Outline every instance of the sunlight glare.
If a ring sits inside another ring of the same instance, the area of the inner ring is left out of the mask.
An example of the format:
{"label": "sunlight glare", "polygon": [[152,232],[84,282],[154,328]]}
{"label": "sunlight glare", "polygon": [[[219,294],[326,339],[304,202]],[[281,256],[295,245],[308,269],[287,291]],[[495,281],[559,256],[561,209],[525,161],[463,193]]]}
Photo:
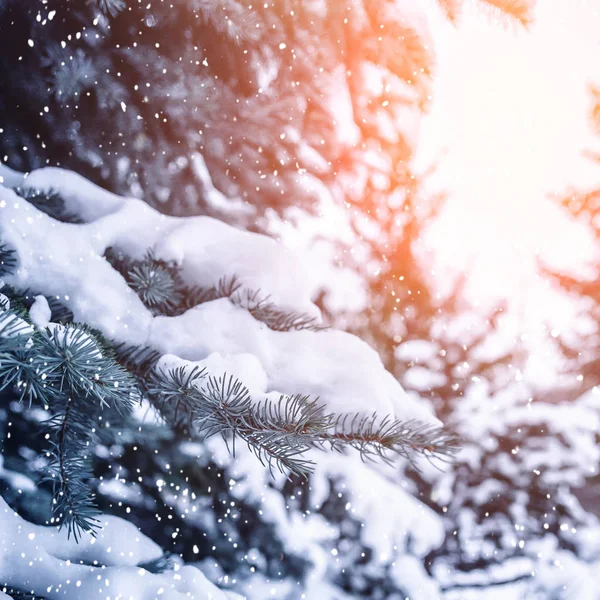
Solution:
{"label": "sunlight glare", "polygon": [[567,223],[558,207],[547,198],[549,194],[563,194],[571,185],[581,189],[600,181],[600,167],[583,157],[582,150],[599,148],[590,128],[590,83],[600,81],[600,18],[598,5],[583,1],[546,0],[538,3],[535,22],[528,31],[490,18],[474,3],[468,7],[456,28],[440,20],[436,21],[437,57],[431,112],[425,119],[415,165],[423,170],[436,160],[439,165],[429,184],[433,189],[445,191],[450,195],[442,219],[431,228],[429,242],[433,248],[443,248],[442,266],[452,269],[474,268],[473,280],[478,293],[506,294],[508,286],[520,285],[534,276],[536,252],[550,260],[579,260],[589,252],[589,242]]}

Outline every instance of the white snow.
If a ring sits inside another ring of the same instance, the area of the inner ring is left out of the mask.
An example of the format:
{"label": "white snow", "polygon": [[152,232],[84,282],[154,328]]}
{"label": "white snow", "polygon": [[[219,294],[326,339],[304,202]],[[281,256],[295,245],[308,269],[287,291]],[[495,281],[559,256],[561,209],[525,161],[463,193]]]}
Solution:
{"label": "white snow", "polygon": [[[117,341],[150,346],[162,353],[159,369],[204,367],[210,375],[232,374],[248,387],[255,400],[287,394],[306,393],[319,398],[328,410],[338,413],[356,412],[438,423],[423,403],[407,395],[393,376],[386,371],[377,353],[357,337],[335,330],[276,332],[254,319],[248,311],[225,298],[201,304],[176,317],[153,316],[103,255],[110,246],[134,258],[142,258],[151,248],[157,257],[178,263],[188,284],[206,287],[235,276],[245,289],[258,290],[280,308],[320,316],[311,298],[316,288],[300,257],[266,236],[240,231],[208,217],[179,218],[162,215],[141,201],[112,195],[77,176],[58,169],[40,169],[18,184],[57,192],[67,200],[68,210],[80,216],[84,224],[68,224],[56,221],[7,188],[0,186],[0,238],[17,252],[18,269],[6,282],[38,293],[29,315],[38,328],[60,326],[49,323],[50,309],[44,296],[59,296],[79,322],[85,322]],[[176,571],[154,576],[135,565],[160,555],[160,549],[128,523],[112,517],[102,517],[104,527],[96,542],[86,537],[78,547],[55,528],[41,528],[23,521],[0,500],[0,584],[18,584],[50,598],[133,598],[137,600],[193,598],[228,598],[193,567],[182,567]],[[437,517],[396,484],[369,470],[357,457],[343,468],[338,459],[325,461],[312,481],[324,490],[326,479],[343,477],[355,494],[353,514],[365,524],[364,538],[384,564],[392,563],[396,547],[411,546],[421,557],[438,543],[443,530]],[[305,518],[290,519],[282,496],[273,489],[265,496],[267,472],[248,450],[231,467],[257,474],[238,486],[239,493],[268,498],[268,517],[276,521],[286,544],[307,555],[315,566],[308,589],[318,590],[328,562],[327,546],[339,535],[315,512],[307,528]],[[414,571],[415,589],[425,589],[425,577]],[[3,170],[6,179],[13,186],[18,177]],[[76,564],[82,560],[95,566]]]}
{"label": "white snow", "polygon": [[[232,304],[225,298],[194,307],[179,317],[155,317],[151,331],[150,345],[165,354],[172,354],[190,361],[200,361],[197,366],[204,367],[203,359],[216,352],[229,361],[230,369],[232,357],[240,356],[240,361],[248,362],[248,355],[253,355],[268,377],[256,391],[260,393],[273,392],[292,395],[300,391],[316,397],[330,410],[337,413],[357,412],[393,415],[402,419],[418,418],[422,420],[431,420],[430,413],[417,402],[411,400],[391,374],[385,370],[377,353],[356,336],[341,331],[306,331],[278,332],[255,320],[248,311]],[[241,365],[232,367],[235,372],[248,372],[247,367]],[[251,390],[254,385],[246,384]]]}
{"label": "white snow", "polygon": [[414,390],[425,392],[437,387],[444,385],[447,381],[446,376],[442,373],[435,372],[425,367],[419,366],[413,366],[404,373],[403,381],[406,386]]}
{"label": "white snow", "polygon": [[1,163],[0,164],[0,185],[7,187],[13,188],[21,185],[24,179],[24,175],[16,171]]}
{"label": "white snow", "polygon": [[[234,459],[223,442],[218,436],[208,440],[208,447],[189,448],[191,455],[197,454],[201,465],[207,454],[226,470],[235,483],[231,488],[231,495],[246,502],[255,502],[262,511],[262,518],[275,526],[286,551],[293,555],[307,557],[314,566],[302,584],[306,599],[335,600],[347,597],[340,594],[339,588],[330,589],[326,583],[332,580],[331,569],[351,568],[352,562],[345,563],[342,551],[333,558],[331,550],[340,548],[340,526],[327,521],[319,512],[330,493],[332,481],[343,494],[349,519],[354,519],[361,524],[360,543],[374,551],[371,560],[376,572],[389,566],[393,576],[403,589],[410,589],[410,600],[436,600],[442,596],[435,582],[430,579],[423,567],[424,557],[440,545],[444,537],[444,526],[442,518],[412,495],[405,487],[400,474],[383,467],[379,470],[363,462],[357,453],[352,452],[342,458],[332,454],[319,454],[308,492],[308,510],[299,514],[286,508],[286,501],[280,491],[285,482],[283,477],[277,477],[274,482],[246,447],[240,444]],[[254,576],[243,589],[252,600],[263,600],[265,596],[259,582]],[[287,597],[283,590],[279,591],[274,597]],[[288,594],[294,598],[293,591],[289,589]]]}
{"label": "white snow", "polygon": [[[155,600],[159,598],[166,600],[223,600],[239,598],[239,596],[223,592],[210,583],[198,569],[188,566],[158,575],[137,567],[139,563],[159,558],[163,553],[156,544],[142,534],[130,523],[116,517],[106,516],[100,518],[103,528],[96,539],[87,536],[78,544],[73,538],[68,539],[66,531],[55,528],[32,525],[21,518],[0,498],[0,585],[17,587],[54,600],[106,599]],[[77,564],[81,561],[93,565]]]}
{"label": "white snow", "polygon": [[205,201],[213,208],[220,211],[234,212],[238,214],[253,214],[253,207],[248,203],[239,198],[230,199],[221,192],[215,187],[203,156],[200,153],[196,152],[192,154],[190,161],[191,166],[196,177],[203,187]]}
{"label": "white snow", "polygon": [[361,134],[358,126],[355,121],[345,67],[342,64],[330,73],[326,81],[323,82],[325,103],[327,109],[332,120],[333,134],[338,143],[351,148],[359,142]]}
{"label": "white snow", "polygon": [[[45,295],[59,295],[73,312],[76,320],[100,329],[108,338],[133,344],[146,345],[185,361],[204,361],[217,352],[223,365],[252,379],[264,372],[267,380],[242,382],[262,393],[292,394],[303,393],[318,396],[327,409],[339,413],[358,412],[438,423],[425,406],[407,396],[401,386],[384,367],[377,353],[357,337],[338,331],[274,332],[225,298],[199,305],[176,317],[152,316],[120,274],[102,257],[109,245],[136,259],[152,249],[158,258],[178,263],[188,284],[206,287],[234,277],[245,289],[258,290],[280,309],[320,316],[310,297],[317,290],[300,257],[266,236],[239,230],[209,217],[178,218],[162,215],[139,199],[116,197],[76,175],[57,168],[46,168],[30,173],[25,182],[39,189],[53,190],[68,200],[69,210],[81,216],[86,224],[70,224],[56,221],[8,189],[0,187],[0,238],[16,250],[19,262],[16,274],[7,277],[7,283]],[[249,355],[254,357],[252,368],[248,368]]]}
{"label": "white snow", "polygon": [[38,329],[44,329],[49,325],[51,317],[51,310],[44,295],[37,295],[34,300],[33,304],[29,310],[29,315],[32,322]]}
{"label": "white snow", "polygon": [[424,363],[435,357],[439,352],[439,348],[436,343],[426,340],[414,339],[416,340],[409,340],[397,346],[394,352],[394,355],[397,360],[418,363]]}
{"label": "white snow", "polygon": [[85,222],[90,222],[101,216],[117,211],[122,207],[126,200],[101,188],[78,174],[54,167],[47,167],[34,171],[25,177],[21,187],[45,192],[58,192],[65,203],[65,207],[69,213],[77,214]]}

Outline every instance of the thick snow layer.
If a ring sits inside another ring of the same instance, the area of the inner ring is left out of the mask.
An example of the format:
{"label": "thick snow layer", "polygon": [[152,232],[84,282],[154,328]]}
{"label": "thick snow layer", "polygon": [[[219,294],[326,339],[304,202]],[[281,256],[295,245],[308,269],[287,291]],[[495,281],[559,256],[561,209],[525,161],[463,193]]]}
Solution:
{"label": "thick snow layer", "polygon": [[104,190],[78,174],[52,167],[46,168],[34,171],[27,176],[21,185],[22,188],[48,192],[52,191],[59,192],[64,201],[67,212],[78,215],[85,222],[92,221],[104,215],[117,211],[122,208],[125,199]]}
{"label": "thick snow layer", "polygon": [[328,455],[319,461],[319,474],[323,484],[322,495],[319,503],[319,494],[315,493],[313,500],[317,505],[326,500],[328,490],[326,486],[329,478],[342,479],[347,487],[351,504],[347,510],[362,523],[364,543],[375,551],[373,561],[385,563],[393,559],[397,554],[396,549],[410,547],[415,556],[422,557],[439,546],[443,542],[445,533],[442,521],[434,511],[418,500],[392,479],[388,479],[364,463],[356,455],[348,462],[336,460],[336,456]]}
{"label": "thick snow layer", "polygon": [[411,600],[437,600],[441,598],[439,586],[434,579],[429,576],[422,562],[414,556],[408,555],[403,555],[394,561],[391,573],[396,584],[407,593],[407,597]]}
{"label": "thick snow layer", "polygon": [[0,498],[0,586],[14,586],[54,600],[106,599],[155,600],[180,600],[192,598],[196,600],[232,600],[238,596],[223,592],[210,583],[198,569],[186,566],[157,576],[135,565],[159,558],[163,553],[156,544],[144,536],[129,522],[110,516],[101,517],[102,528],[97,538],[86,537],[79,543],[67,537],[67,532],[56,528],[32,525],[21,518]]}
{"label": "thick snow layer", "polygon": [[[343,413],[352,411],[395,415],[399,418],[427,420],[431,418],[425,409],[407,395],[391,374],[383,368],[378,354],[357,337],[341,331],[314,332],[310,331],[276,332],[257,321],[245,309],[232,305],[226,298],[197,306],[178,317],[157,317],[154,321],[149,344],[165,354],[170,352],[184,359],[201,361],[197,363],[181,362],[179,366],[206,366],[202,359],[217,351],[227,362],[227,368],[236,373],[247,373],[248,354],[256,357],[260,371],[241,378],[252,393],[276,392],[291,395],[301,391],[318,397],[332,412]],[[261,384],[250,383],[260,376]],[[170,366],[176,366],[170,358]],[[262,377],[263,368],[267,378]]]}
{"label": "thick snow layer", "polygon": [[140,200],[116,197],[77,175],[55,168],[44,168],[29,174],[22,185],[57,192],[67,200],[69,210],[86,222],[79,224],[62,223],[50,217],[10,190],[0,186],[0,236],[3,242],[16,250],[19,263],[16,273],[7,277],[7,283],[49,296],[56,296],[74,312],[75,320],[96,327],[108,337],[126,343],[151,346],[163,353],[188,361],[204,361],[217,352],[222,363],[233,372],[248,374],[241,382],[261,393],[293,394],[302,393],[318,396],[329,411],[371,413],[438,423],[425,407],[406,395],[401,386],[384,367],[376,352],[355,336],[337,331],[312,331],[274,332],[226,299],[201,304],[176,317],[153,316],[122,277],[103,256],[108,246],[140,259],[151,249],[158,258],[178,263],[188,284],[207,287],[234,276],[242,286],[268,296],[280,309],[320,316],[310,297],[315,290],[300,258],[269,237],[238,230],[210,217],[177,218],[163,215]]}

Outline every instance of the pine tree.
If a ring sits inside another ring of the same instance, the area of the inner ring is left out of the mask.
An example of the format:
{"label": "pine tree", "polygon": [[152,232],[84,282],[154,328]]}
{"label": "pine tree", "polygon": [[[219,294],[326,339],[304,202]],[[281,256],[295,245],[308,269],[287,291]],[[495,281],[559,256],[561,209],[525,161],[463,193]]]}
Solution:
{"label": "pine tree", "polygon": [[[121,436],[137,441],[136,426],[125,417],[144,397],[162,419],[185,439],[198,441],[219,432],[234,451],[236,437],[272,471],[277,466],[284,474],[301,476],[314,470],[314,460],[305,455],[312,449],[354,450],[364,459],[380,458],[389,462],[393,454],[412,459],[414,452],[428,456],[451,455],[456,447],[456,437],[433,424],[418,421],[419,416],[400,419],[363,410],[335,415],[319,399],[308,394],[267,394],[235,373],[245,368],[245,376],[255,381],[261,367],[249,354],[218,354],[228,351],[218,340],[231,335],[222,319],[239,319],[251,330],[236,332],[243,346],[249,335],[252,348],[256,336],[265,338],[263,344],[283,344],[283,336],[321,345],[330,342],[347,345],[349,350],[338,349],[342,361],[360,357],[365,377],[374,367],[382,378],[389,377],[379,362],[372,362],[372,349],[353,341],[353,336],[326,331],[311,314],[294,313],[277,294],[281,277],[269,278],[269,263],[260,263],[274,296],[248,288],[248,277],[257,278],[250,260],[247,272],[235,254],[235,244],[255,258],[266,250],[272,254],[275,242],[222,225],[218,240],[207,241],[212,257],[195,242],[179,264],[154,252],[170,252],[196,228],[215,228],[218,223],[204,220],[168,221],[135,200],[119,199],[64,171],[42,170],[21,181],[20,196],[3,187],[1,223],[6,280],[17,288],[5,288],[0,369],[3,389],[10,392],[7,410],[19,417],[18,428],[40,427],[23,407],[39,405],[49,414],[42,425],[50,442],[43,460],[53,499],[52,523],[58,523],[77,539],[97,532],[99,520],[90,482],[93,475],[94,447],[104,437],[114,445]],[[193,286],[188,264],[197,256],[203,261],[201,278],[223,263],[224,250],[241,272],[239,280],[221,278],[214,287]],[[182,344],[186,319],[206,312],[215,323],[214,343],[209,332],[201,332],[197,351]],[[132,226],[139,220],[146,231],[153,232],[152,219],[166,227],[147,256],[140,256]],[[286,358],[279,358],[273,377],[287,388],[282,372],[295,379]],[[65,296],[54,297],[56,269],[66,274]],[[162,435],[155,431],[149,443],[140,441],[145,456],[152,456]],[[87,255],[97,270],[89,279],[77,264]],[[40,236],[22,236],[22,227],[35,220]],[[413,401],[405,397],[395,410],[411,416]],[[168,354],[170,349],[188,357],[207,356],[204,362],[190,362]],[[145,345],[136,344],[139,327],[151,326],[141,338],[149,340]],[[319,389],[323,383],[307,374],[307,388]],[[98,279],[111,304],[96,296]],[[373,388],[374,399],[397,388]],[[87,314],[88,323],[76,326],[74,319]],[[22,408],[10,407],[11,394]],[[5,180],[19,177],[5,169]],[[338,373],[336,386],[343,385],[343,376]]]}
{"label": "pine tree", "polygon": [[[556,341],[559,351],[567,362],[569,372],[577,379],[571,393],[577,395],[589,390],[600,384],[598,354],[599,356],[598,332],[600,328],[600,287],[598,283],[600,270],[600,263],[595,257],[591,257],[585,274],[562,271],[547,264],[540,264],[541,270],[555,286],[559,290],[576,300],[580,308],[578,327],[567,336],[559,336]],[[568,217],[582,226],[584,231],[590,238],[595,249],[600,242],[599,203],[600,189],[579,190],[574,188],[558,198]],[[593,103],[591,114],[591,124],[595,133],[600,133],[600,90],[593,86],[591,92]],[[595,154],[589,152],[589,157],[595,161],[600,160]]]}
{"label": "pine tree", "polygon": [[[297,205],[318,215],[324,206],[345,207],[339,212],[364,260],[338,248],[342,264],[363,273],[367,261],[378,275],[366,279],[372,308],[364,321],[352,315],[330,315],[378,345],[388,366],[400,375],[404,368],[394,362],[394,348],[400,340],[428,335],[429,319],[438,309],[413,252],[421,228],[439,208],[436,200],[425,211],[409,163],[415,136],[410,125],[426,106],[432,62],[431,45],[422,21],[398,3],[357,2],[352,4],[283,2],[249,12],[239,3],[183,2],[167,7],[104,1],[75,4],[55,1],[42,6],[9,1],[0,15],[3,72],[12,74],[0,93],[1,113],[11,119],[0,124],[0,155],[23,171],[47,164],[67,165],[118,192],[137,195],[173,214],[212,214],[242,225],[269,231],[275,211],[285,220],[294,218]],[[236,460],[215,461],[205,445],[190,445],[168,430],[120,418],[121,428],[102,428],[92,467],[99,480],[88,480],[100,507],[132,519],[163,546],[189,560],[204,559],[203,570],[215,565],[213,578],[263,598],[256,582],[282,586],[289,598],[318,575],[324,548],[338,553],[336,561],[327,561],[327,581],[336,596],[385,598],[394,594],[433,598],[435,585],[425,573],[412,593],[406,573],[422,570],[422,554],[431,551],[440,540],[404,523],[406,531],[383,543],[364,531],[372,513],[385,507],[377,497],[376,510],[346,508],[362,489],[348,477],[355,468],[350,461],[340,472],[319,462],[310,478],[269,479],[261,492],[264,471],[253,471],[238,444]],[[187,308],[188,297],[211,298],[236,285],[232,280],[220,282],[214,289],[186,290],[181,298],[177,272],[149,256],[125,265],[120,256],[110,258],[153,314],[174,314]],[[25,447],[9,440],[30,438],[37,428],[33,414],[10,402],[4,420],[12,433],[3,450],[20,473],[27,472],[36,480]],[[263,297],[243,298],[240,302],[275,328],[316,325],[305,315],[277,313]],[[425,508],[416,508],[400,485],[401,473],[376,475],[395,484],[392,504],[416,511],[436,532],[439,522]],[[310,522],[311,532],[329,528],[329,537],[315,533],[303,547],[282,535],[292,519]],[[126,366],[145,369],[147,353],[120,347]],[[169,416],[175,430],[185,435],[190,416],[185,397],[178,413]],[[203,501],[206,510],[190,519],[184,489]],[[15,493],[14,502],[35,514],[44,504]],[[525,22],[524,3],[506,2],[507,13]],[[275,510],[265,511],[259,495],[264,493]],[[210,446],[219,457],[220,442],[213,440]],[[269,518],[268,511],[288,517]],[[125,479],[114,482],[115,471]]]}
{"label": "pine tree", "polygon": [[[600,265],[597,256],[597,250],[600,239],[600,229],[598,217],[600,213],[600,191],[596,189],[581,190],[574,185],[568,192],[556,196],[568,218],[581,227],[581,235],[587,235],[591,243],[592,253],[583,268],[570,271],[559,269],[547,263],[540,262],[540,270],[556,290],[570,298],[578,310],[572,327],[558,335],[549,338],[563,361],[565,384],[554,395],[577,404],[591,404],[597,412],[597,387],[600,383],[598,372],[600,347],[598,341],[598,333],[600,329],[600,288],[598,284]],[[598,503],[600,496],[600,478],[595,469],[589,469],[573,489],[577,504],[592,518],[599,516]],[[591,86],[592,107],[590,118],[593,133],[600,133],[600,92],[596,86]],[[587,152],[588,157],[596,162],[600,159],[594,152]]]}
{"label": "pine tree", "polygon": [[[414,118],[426,106],[432,62],[431,45],[423,16],[417,13],[406,3],[361,1],[347,5],[323,0],[307,4],[292,0],[249,7],[235,0],[143,4],[119,0],[69,1],[7,2],[0,16],[2,72],[6,74],[0,98],[4,122],[0,123],[0,155],[18,170],[29,170],[49,164],[63,165],[100,181],[118,193],[133,193],[179,214],[252,209],[261,217],[266,207],[279,211],[295,204],[318,210],[320,184],[338,183],[343,199],[365,215],[385,207],[376,197],[393,193],[406,179],[407,162],[414,142]],[[524,23],[532,15],[527,2],[488,0],[487,4]],[[355,176],[352,188],[346,175],[360,173],[361,185]]]}
{"label": "pine tree", "polygon": [[526,364],[529,348],[506,343],[505,309],[500,307],[487,316],[467,305],[458,305],[444,311],[433,324],[428,340],[410,340],[398,346],[397,358],[406,368],[401,380],[405,388],[430,397],[438,413],[460,433],[463,449],[449,470],[406,474],[414,484],[415,495],[445,517],[445,539],[426,559],[426,563],[447,598],[479,597],[496,589],[506,597],[556,598],[587,597],[585,579],[596,568],[598,547],[594,542],[600,522],[591,510],[582,508],[578,500],[578,489],[596,467],[599,455],[596,437],[598,421],[597,400],[589,396],[573,401],[567,398],[553,400],[546,390],[537,388],[528,381]]}

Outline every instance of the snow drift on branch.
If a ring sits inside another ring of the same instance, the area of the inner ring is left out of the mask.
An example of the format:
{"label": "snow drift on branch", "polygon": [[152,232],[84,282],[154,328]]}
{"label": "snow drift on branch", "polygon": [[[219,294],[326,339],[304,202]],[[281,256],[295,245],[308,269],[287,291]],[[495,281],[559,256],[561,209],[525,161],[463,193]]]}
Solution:
{"label": "snow drift on branch", "polygon": [[337,413],[357,413],[439,424],[426,408],[407,396],[398,382],[385,369],[377,353],[357,337],[338,331],[314,331],[274,332],[241,309],[222,299],[196,306],[178,317],[153,316],[123,277],[104,257],[108,247],[135,259],[142,259],[150,249],[158,259],[177,264],[187,284],[202,287],[218,286],[223,277],[235,278],[244,290],[260,290],[275,306],[318,318],[319,310],[312,302],[313,284],[300,259],[269,237],[238,230],[210,217],[177,218],[163,215],[139,200],[114,196],[77,175],[57,168],[43,168],[25,177],[3,167],[0,174],[10,186],[56,193],[64,200],[66,210],[84,223],[67,223],[56,220],[8,188],[0,187],[0,235],[3,243],[16,251],[18,268],[6,281],[18,288],[59,298],[73,313],[75,320],[99,329],[108,339],[152,348],[185,361],[200,361],[216,353],[235,370],[244,369],[250,355],[256,358],[256,368],[248,385],[258,390],[260,401],[266,393],[293,395],[300,392],[317,397],[327,409]]}

